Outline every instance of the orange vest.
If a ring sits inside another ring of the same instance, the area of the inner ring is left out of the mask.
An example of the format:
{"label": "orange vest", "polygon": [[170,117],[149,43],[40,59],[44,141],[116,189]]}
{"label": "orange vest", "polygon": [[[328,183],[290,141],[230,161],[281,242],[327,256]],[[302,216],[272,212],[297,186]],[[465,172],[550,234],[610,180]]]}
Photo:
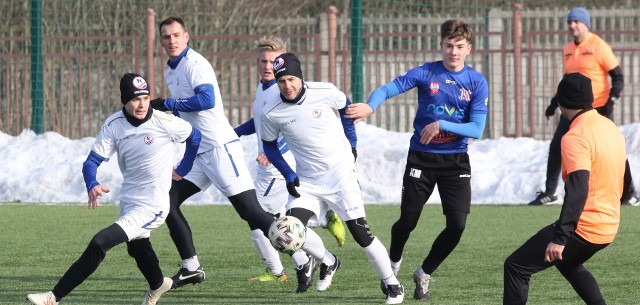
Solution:
{"label": "orange vest", "polygon": [[617,233],[620,220],[620,199],[623,190],[626,154],[624,137],[617,126],[610,120],[600,115],[594,110],[590,110],[576,117],[572,122],[569,130],[563,137],[561,141],[562,165],[562,176],[564,181],[569,173],[580,170],[586,170],[590,172],[589,185],[587,200],[577,225],[576,234],[588,241],[595,244],[605,244],[613,241]]}
{"label": "orange vest", "polygon": [[596,108],[605,105],[609,98],[611,86],[608,76],[608,72],[617,67],[619,63],[614,54],[611,48],[604,40],[594,33],[588,33],[586,39],[577,46],[574,41],[567,44],[563,51],[563,58],[564,74],[578,72],[590,78],[592,82],[592,87],[594,98],[593,107]]}

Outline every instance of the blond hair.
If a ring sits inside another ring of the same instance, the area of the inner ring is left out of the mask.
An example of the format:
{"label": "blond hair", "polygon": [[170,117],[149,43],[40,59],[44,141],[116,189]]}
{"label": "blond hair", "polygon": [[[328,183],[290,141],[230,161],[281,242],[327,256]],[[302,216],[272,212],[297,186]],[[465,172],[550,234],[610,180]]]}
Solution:
{"label": "blond hair", "polygon": [[287,41],[278,36],[272,35],[267,36],[263,36],[259,38],[256,42],[256,47],[258,51],[266,51],[279,52],[286,53]]}

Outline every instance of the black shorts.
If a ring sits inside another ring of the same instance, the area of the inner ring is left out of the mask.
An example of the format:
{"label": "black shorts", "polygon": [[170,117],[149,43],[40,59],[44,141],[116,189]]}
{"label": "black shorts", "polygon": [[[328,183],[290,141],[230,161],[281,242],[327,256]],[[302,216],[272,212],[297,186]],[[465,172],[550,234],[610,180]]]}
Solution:
{"label": "black shorts", "polygon": [[438,154],[413,151],[410,150],[408,154],[407,163],[403,179],[403,185],[401,203],[401,211],[420,212],[432,193],[437,183],[442,205],[444,215],[449,211],[458,211],[469,213],[471,202],[471,185],[470,187],[471,171],[468,153],[444,154]]}

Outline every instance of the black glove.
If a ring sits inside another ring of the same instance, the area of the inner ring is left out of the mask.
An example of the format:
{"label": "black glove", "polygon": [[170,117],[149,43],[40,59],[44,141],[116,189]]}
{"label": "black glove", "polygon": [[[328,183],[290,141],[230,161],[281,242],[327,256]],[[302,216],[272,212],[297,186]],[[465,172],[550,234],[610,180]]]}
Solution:
{"label": "black glove", "polygon": [[357,158],[357,151],[356,147],[352,147],[352,153],[354,157],[354,163]]}
{"label": "black glove", "polygon": [[554,96],[551,100],[549,105],[545,111],[545,115],[547,118],[548,119],[555,114],[555,112],[558,107],[558,103],[556,97]]}
{"label": "black glove", "polygon": [[287,190],[291,196],[298,198],[300,198],[300,194],[297,191],[295,187],[299,186],[299,180],[297,176],[291,182],[287,182],[286,186],[287,188]]}
{"label": "black glove", "polygon": [[157,98],[152,100],[151,100],[150,104],[153,109],[161,111],[169,111],[169,109],[165,107],[164,101],[165,103],[165,99],[161,98]]}
{"label": "black glove", "polygon": [[615,102],[617,101],[617,98],[613,97],[610,97],[606,104],[603,106],[596,108],[597,112],[603,116],[608,117],[610,117],[614,109]]}

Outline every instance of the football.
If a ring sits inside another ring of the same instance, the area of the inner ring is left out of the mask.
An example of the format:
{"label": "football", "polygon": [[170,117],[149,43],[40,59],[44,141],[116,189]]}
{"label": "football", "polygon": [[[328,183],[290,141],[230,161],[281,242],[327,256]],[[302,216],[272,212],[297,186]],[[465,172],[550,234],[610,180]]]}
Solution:
{"label": "football", "polygon": [[269,239],[274,248],[279,251],[288,254],[292,254],[300,249],[303,245],[306,239],[306,228],[298,218],[291,216],[284,216],[286,217],[279,218],[274,221],[270,227],[268,234]]}

